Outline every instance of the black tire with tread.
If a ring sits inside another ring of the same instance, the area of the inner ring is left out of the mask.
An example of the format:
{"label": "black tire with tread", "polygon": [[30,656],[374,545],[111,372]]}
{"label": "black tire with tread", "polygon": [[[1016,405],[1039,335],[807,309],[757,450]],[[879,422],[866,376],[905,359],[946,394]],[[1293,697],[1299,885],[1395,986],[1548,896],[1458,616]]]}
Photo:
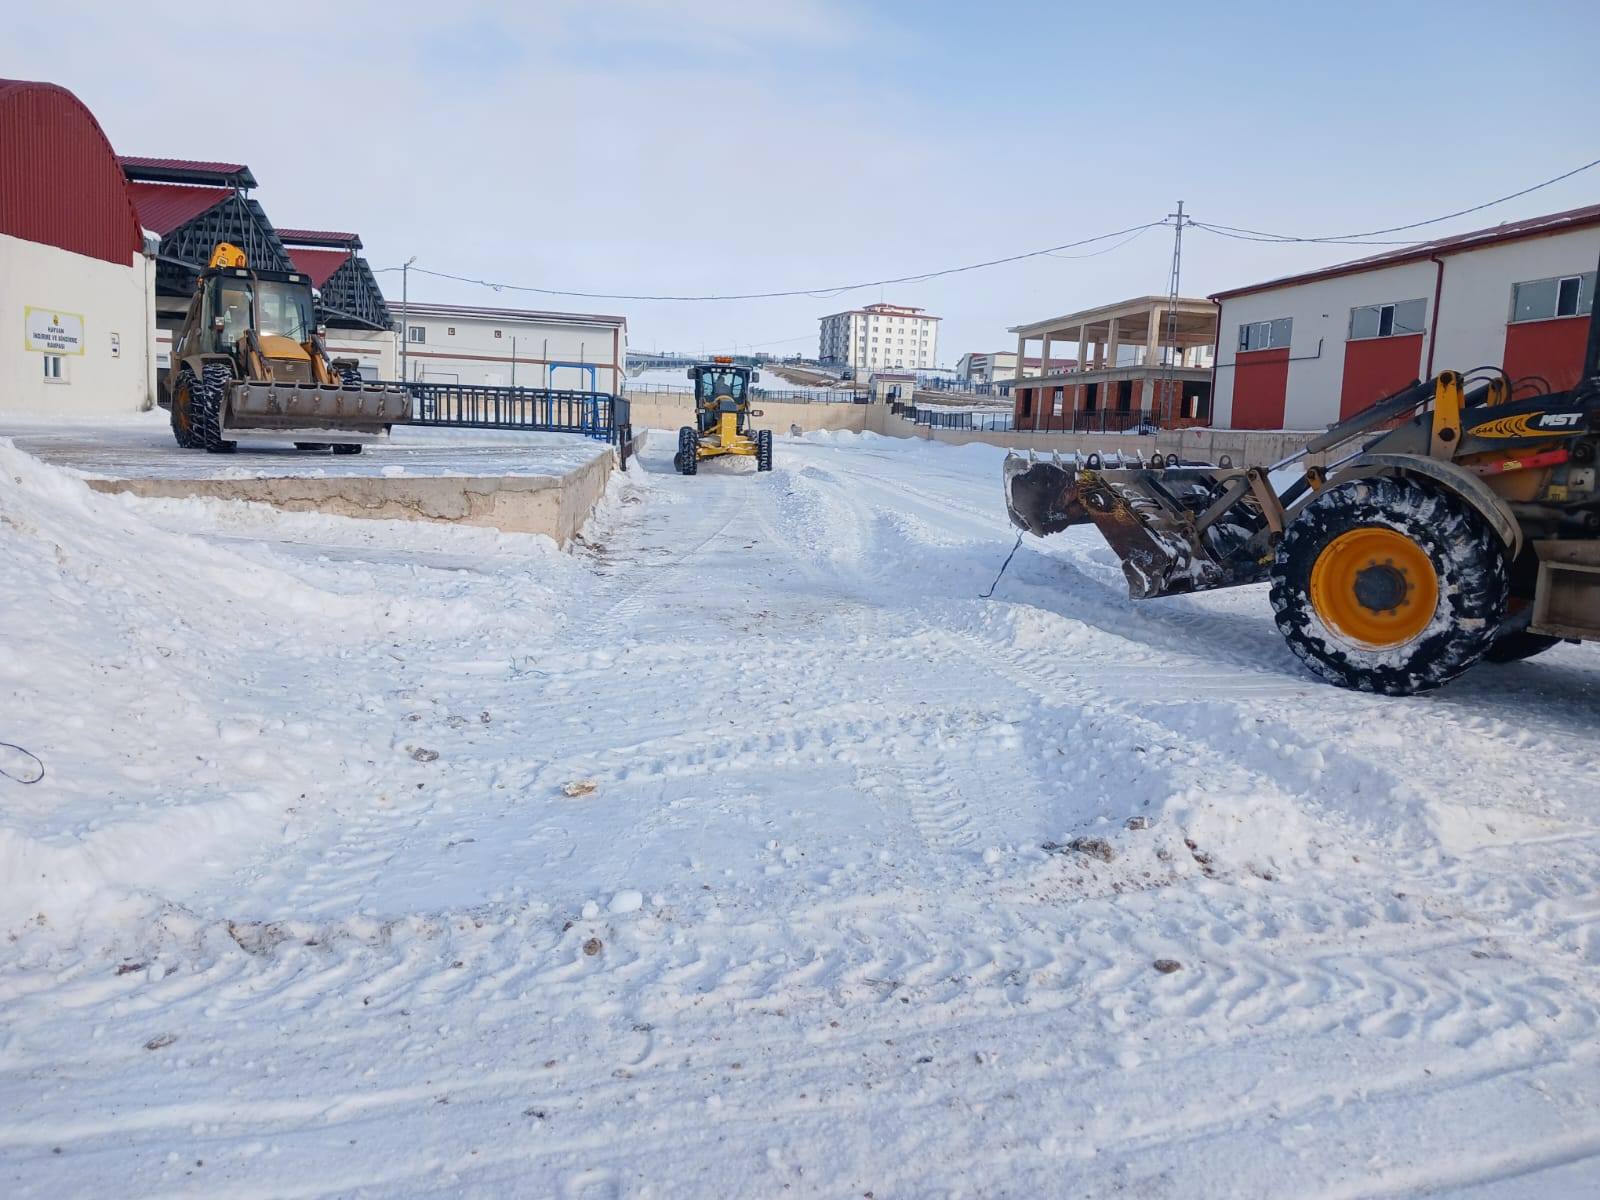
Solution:
{"label": "black tire with tread", "polygon": [[686,476],[697,474],[699,435],[695,427],[685,426],[680,429],[678,450],[675,456],[675,464],[680,473]]}
{"label": "black tire with tread", "polygon": [[[1507,607],[1508,573],[1505,549],[1485,520],[1463,500],[1424,480],[1392,476],[1347,481],[1322,492],[1298,514],[1285,531],[1271,573],[1271,601],[1277,625],[1293,652],[1315,673],[1338,686],[1390,695],[1408,695],[1436,688],[1464,672],[1488,652]],[[1388,527],[1406,536],[1428,555],[1438,578],[1438,608],[1429,627],[1405,645],[1376,650],[1356,644],[1327,628],[1315,612],[1310,597],[1311,569],[1321,552],[1338,535],[1359,527]]]}
{"label": "black tire with tread", "polygon": [[192,368],[185,364],[180,367],[173,384],[171,396],[170,422],[175,441],[181,449],[203,449],[203,443],[192,424],[192,396],[198,385]]}
{"label": "black tire with tread", "polygon": [[225,362],[206,362],[197,388],[193,391],[191,405],[192,425],[201,447],[212,453],[230,453],[236,450],[238,443],[222,438],[222,415],[227,386],[235,379],[232,370]]}
{"label": "black tire with tread", "polygon": [[770,430],[762,430],[757,432],[756,437],[757,452],[756,457],[758,472],[768,472],[772,470],[773,461],[772,434]]}
{"label": "black tire with tread", "polygon": [[331,448],[334,455],[356,455],[362,453],[363,448],[363,444],[359,443],[334,443]]}

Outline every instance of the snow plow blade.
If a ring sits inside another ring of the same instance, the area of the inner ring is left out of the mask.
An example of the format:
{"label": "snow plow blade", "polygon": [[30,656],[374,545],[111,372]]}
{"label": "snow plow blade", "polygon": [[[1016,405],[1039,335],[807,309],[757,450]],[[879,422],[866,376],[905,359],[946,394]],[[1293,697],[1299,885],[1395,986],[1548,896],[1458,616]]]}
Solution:
{"label": "snow plow blade", "polygon": [[1008,515],[1015,526],[1041,537],[1058,533],[1073,525],[1086,523],[1090,518],[1078,499],[1077,465],[1056,460],[1037,460],[1010,453],[1003,464],[1004,489]]}
{"label": "snow plow blade", "polygon": [[309,441],[371,441],[384,437],[392,425],[409,421],[411,401],[405,386],[395,383],[370,383],[358,385],[240,381],[231,385],[226,420],[227,434],[270,433],[280,438],[293,433]]}
{"label": "snow plow blade", "polygon": [[1008,455],[1003,471],[1008,512],[1014,525],[1043,537],[1090,520],[1119,557],[1132,599],[1144,599],[1230,587],[1265,580],[1274,554],[1273,530],[1282,528],[1282,509],[1261,470],[1154,461],[1148,465],[1104,467],[1096,454],[1081,462],[1035,461]]}

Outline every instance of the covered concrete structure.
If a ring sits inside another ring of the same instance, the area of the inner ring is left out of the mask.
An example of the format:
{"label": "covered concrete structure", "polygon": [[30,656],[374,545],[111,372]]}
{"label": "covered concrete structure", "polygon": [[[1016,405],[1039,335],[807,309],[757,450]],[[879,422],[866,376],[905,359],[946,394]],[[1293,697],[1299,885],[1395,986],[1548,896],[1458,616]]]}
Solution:
{"label": "covered concrete structure", "polygon": [[[1211,363],[1217,328],[1217,307],[1207,299],[1146,296],[1016,327],[1018,370],[1013,392],[1016,429],[1121,430],[1149,423],[1164,428],[1205,423],[1210,417]],[[1059,370],[1052,354],[1058,350],[1071,357],[1075,365]],[[1028,367],[1031,361],[1051,364],[1050,369]],[[1039,347],[1036,357],[1030,354],[1031,344]]]}

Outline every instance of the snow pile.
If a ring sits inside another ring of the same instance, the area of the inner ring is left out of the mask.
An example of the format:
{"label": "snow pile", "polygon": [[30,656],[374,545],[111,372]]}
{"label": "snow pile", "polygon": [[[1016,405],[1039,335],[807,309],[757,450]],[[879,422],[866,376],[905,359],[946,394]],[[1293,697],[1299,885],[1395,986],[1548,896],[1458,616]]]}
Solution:
{"label": "snow pile", "polygon": [[327,770],[390,754],[386,739],[368,730],[361,717],[413,629],[464,637],[518,609],[548,606],[553,593],[524,576],[514,596],[461,596],[459,587],[398,591],[359,567],[329,570],[324,552],[302,560],[248,541],[221,544],[179,531],[197,520],[237,531],[313,539],[336,528],[357,542],[402,537],[483,556],[515,546],[526,561],[560,561],[547,539],[385,522],[348,521],[213,501],[143,501],[95,493],[73,474],[41,463],[0,438],[0,610],[8,614],[0,656],[0,736],[46,763],[46,779],[25,789],[7,781],[0,828],[0,929],[31,920],[71,923],[149,907],[140,894],[255,852],[281,835],[287,818],[314,806],[338,785]]}

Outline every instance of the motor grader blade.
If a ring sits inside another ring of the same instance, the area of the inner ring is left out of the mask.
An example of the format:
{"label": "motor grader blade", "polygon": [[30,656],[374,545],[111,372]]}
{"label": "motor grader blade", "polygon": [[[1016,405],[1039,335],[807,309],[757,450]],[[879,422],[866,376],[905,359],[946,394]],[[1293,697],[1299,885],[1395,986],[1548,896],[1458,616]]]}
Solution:
{"label": "motor grader blade", "polygon": [[1047,536],[1088,521],[1089,515],[1079,501],[1077,479],[1078,467],[1076,463],[1053,460],[1038,460],[1010,453],[1003,464],[1003,482],[1008,516],[1014,525],[1038,536]]}

